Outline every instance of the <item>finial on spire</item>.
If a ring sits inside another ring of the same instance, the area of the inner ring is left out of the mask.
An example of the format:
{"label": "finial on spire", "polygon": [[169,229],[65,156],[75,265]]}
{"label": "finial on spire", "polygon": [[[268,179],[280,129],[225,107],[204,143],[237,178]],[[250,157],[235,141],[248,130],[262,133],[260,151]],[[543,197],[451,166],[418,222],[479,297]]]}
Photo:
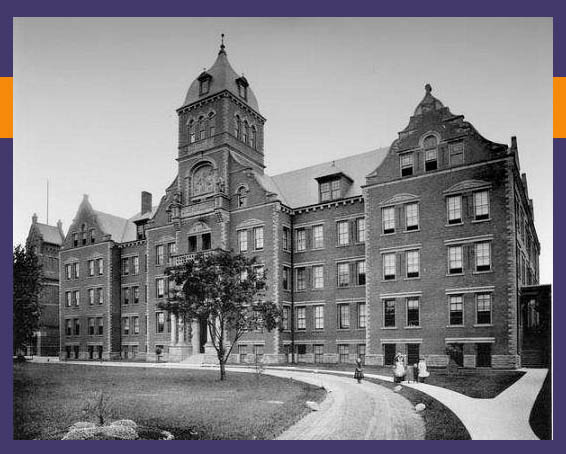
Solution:
{"label": "finial on spire", "polygon": [[225,36],[223,32],[221,35],[221,44],[219,54],[224,53],[225,55],[226,51],[225,53],[224,36]]}
{"label": "finial on spire", "polygon": [[425,86],[425,90],[427,94],[430,93],[431,93],[432,89],[431,85],[427,83]]}

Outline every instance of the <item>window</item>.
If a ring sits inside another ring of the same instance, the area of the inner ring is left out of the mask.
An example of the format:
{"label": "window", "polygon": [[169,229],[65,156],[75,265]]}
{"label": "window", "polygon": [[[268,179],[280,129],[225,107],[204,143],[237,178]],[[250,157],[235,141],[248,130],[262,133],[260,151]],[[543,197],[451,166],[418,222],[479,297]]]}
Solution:
{"label": "window", "polygon": [[259,362],[263,361],[264,353],[264,345],[260,344],[257,344],[253,346],[253,352],[257,361]]}
{"label": "window", "polygon": [[195,122],[194,120],[190,120],[189,123],[189,143],[193,144],[196,140],[195,129]]}
{"label": "window", "polygon": [[160,245],[156,246],[156,265],[162,265],[164,262],[164,245]]}
{"label": "window", "polygon": [[202,250],[205,251],[210,250],[212,246],[211,245],[211,233],[204,233],[201,238],[202,240]]}
{"label": "window", "polygon": [[88,318],[88,334],[92,336],[93,335],[95,334],[95,319],[93,318]]}
{"label": "window", "polygon": [[394,280],[396,277],[396,253],[388,253],[382,255],[383,259],[383,276],[384,280]]}
{"label": "window", "polygon": [[290,250],[290,246],[291,242],[290,237],[290,229],[286,227],[283,227],[283,236],[282,240],[283,244],[282,243],[283,249],[283,250],[288,251]]}
{"label": "window", "polygon": [[297,229],[296,232],[296,250],[299,251],[305,251],[306,249],[306,230],[304,229]]}
{"label": "window", "polygon": [[156,294],[157,298],[161,298],[164,297],[165,291],[165,281],[163,278],[159,278],[157,279],[156,280]]}
{"label": "window", "polygon": [[475,256],[476,272],[491,271],[491,246],[490,242],[480,242],[475,244]]}
{"label": "window", "polygon": [[242,252],[246,252],[248,249],[248,245],[247,230],[240,230],[242,231],[238,231],[238,237],[239,251]]}
{"label": "window", "polygon": [[384,309],[384,327],[396,327],[395,300],[393,299],[387,299],[383,301]]}
{"label": "window", "polygon": [[103,304],[104,300],[103,293],[103,289],[101,288],[97,288],[96,291],[96,299],[99,305]]}
{"label": "window", "polygon": [[[176,254],[176,243],[168,243],[167,246],[167,251],[168,265],[173,265],[174,262],[174,258]],[[134,269],[134,274],[138,274],[137,273]],[[137,257],[133,258],[136,259]]]}
{"label": "window", "polygon": [[256,126],[252,126],[250,136],[250,140],[249,144],[251,148],[256,149],[257,139],[257,131],[255,127]]}
{"label": "window", "polygon": [[207,94],[209,91],[209,86],[210,80],[209,78],[205,78],[200,81],[200,87],[199,94],[202,95]]}
{"label": "window", "polygon": [[73,292],[73,301],[75,306],[78,307],[80,304],[80,294],[78,290],[74,291]]}
{"label": "window", "polygon": [[304,307],[298,307],[296,308],[297,320],[297,329],[300,330],[305,330],[306,328],[306,308]]}
{"label": "window", "polygon": [[290,268],[285,266],[283,268],[283,283],[282,281],[283,289],[285,290],[289,290],[290,288]]}
{"label": "window", "polygon": [[162,312],[156,312],[156,332],[159,333],[163,333],[165,328],[165,314]]}
{"label": "window", "polygon": [[358,303],[358,328],[366,328],[366,303]]}
{"label": "window", "polygon": [[94,290],[93,288],[89,288],[87,291],[88,295],[88,304],[92,306],[93,304],[94,306],[94,301],[95,297]]}
{"label": "window", "polygon": [[247,193],[248,192],[246,188],[242,186],[238,189],[237,194],[237,207],[240,208],[246,207],[247,205],[248,200]]}
{"label": "window", "polygon": [[313,280],[313,288],[318,289],[320,289],[324,287],[324,268],[322,265],[312,266]]}
{"label": "window", "polygon": [[248,143],[249,131],[249,126],[247,121],[244,121],[243,125],[242,136],[242,141],[247,144]]}
{"label": "window", "polygon": [[130,266],[129,262],[129,258],[123,258],[121,262],[122,264],[122,274],[124,275],[128,275],[129,273]]}
{"label": "window", "polygon": [[408,231],[419,230],[419,207],[418,203],[411,203],[406,205],[405,206],[405,210],[406,230]]}
{"label": "window", "polygon": [[324,351],[324,345],[319,344],[315,344],[314,346],[313,344],[314,358],[314,362],[317,363],[321,363],[323,359]]}
{"label": "window", "polygon": [[73,243],[74,247],[77,247],[78,245],[79,240],[78,233],[73,233]]}
{"label": "window", "polygon": [[263,265],[258,265],[253,267],[254,271],[255,276],[256,274],[257,279],[263,279],[265,276],[265,266]]}
{"label": "window", "polygon": [[313,239],[313,248],[323,248],[324,246],[324,232],[323,225],[318,225],[313,227],[312,231]]}
{"label": "window", "polygon": [[350,285],[350,267],[349,263],[338,263],[337,266],[337,281],[338,287],[346,287]]}
{"label": "window", "polygon": [[362,364],[365,364],[366,349],[366,345],[364,344],[358,344],[357,347],[357,354],[358,358],[360,358],[362,362]]}
{"label": "window", "polygon": [[462,199],[461,195],[447,197],[447,204],[448,224],[458,224],[462,222]]}
{"label": "window", "polygon": [[132,287],[132,299],[134,304],[138,304],[139,302],[139,287],[135,286],[137,287]]}
{"label": "window", "polygon": [[459,274],[463,273],[463,246],[450,246],[448,249],[449,274]]}
{"label": "window", "polygon": [[122,288],[122,304],[127,305],[129,304],[130,300],[130,289],[128,288]]}
{"label": "window", "polygon": [[122,320],[123,334],[125,335],[129,335],[130,333],[130,318],[126,317],[123,317]]}
{"label": "window", "polygon": [[449,325],[454,326],[463,325],[463,295],[453,295],[455,296],[450,296],[449,301]]}
{"label": "window", "polygon": [[197,251],[197,236],[192,235],[194,236],[188,236],[188,249],[189,253],[192,253]]}
{"label": "window", "polygon": [[140,330],[139,318],[138,316],[134,316],[133,318],[132,316],[133,334],[139,334]]}
{"label": "window", "polygon": [[395,207],[386,207],[381,209],[382,215],[382,221],[383,233],[386,234],[395,233]]}
{"label": "window", "polygon": [[296,290],[305,290],[306,288],[306,270],[303,266],[302,268],[297,268],[296,271]]}
{"label": "window", "polygon": [[483,324],[491,324],[491,294],[487,293],[486,293],[476,295],[477,315],[477,320],[476,322],[478,325]]}
{"label": "window", "polygon": [[215,118],[215,114],[214,112],[210,112],[208,115],[209,131],[209,137],[211,137],[215,135],[215,127],[214,120],[215,122],[214,116]]}
{"label": "window", "polygon": [[133,267],[133,274],[135,275],[139,274],[139,258],[138,256],[134,256],[132,259]]}
{"label": "window", "polygon": [[360,218],[356,219],[356,241],[359,243],[364,243],[366,239],[366,233],[365,218]]}
{"label": "window", "polygon": [[331,181],[331,197],[333,200],[338,199],[341,197],[341,189],[340,180],[335,180]]}
{"label": "window", "polygon": [[67,336],[71,336],[72,334],[72,320],[70,319],[66,319],[65,328],[65,333]]}
{"label": "window", "polygon": [[365,285],[366,283],[366,264],[365,260],[363,261],[358,261],[356,264],[356,285]]}
{"label": "window", "polygon": [[456,142],[449,144],[449,153],[450,165],[453,166],[460,165],[464,163],[464,145],[462,141]]}
{"label": "window", "polygon": [[240,362],[244,362],[246,361],[247,353],[247,345],[238,345],[238,351],[239,357]]}
{"label": "window", "polygon": [[419,315],[419,298],[407,298],[407,326],[420,326]]}
{"label": "window", "polygon": [[349,304],[339,304],[338,307],[338,328],[341,329],[349,329],[350,327],[350,309]]}
{"label": "window", "polygon": [[[86,245],[87,243],[87,232],[85,231],[83,231],[81,235],[82,239],[82,245]],[[83,230],[85,228],[84,224],[83,226]]]}
{"label": "window", "polygon": [[264,245],[264,228],[262,227],[257,227],[253,229],[254,243],[254,248],[255,250],[259,250],[263,249]]}
{"label": "window", "polygon": [[95,272],[94,270],[95,268],[95,264],[94,260],[89,260],[88,263],[88,273],[89,277],[90,277],[94,276]]}
{"label": "window", "polygon": [[338,241],[338,245],[348,245],[349,243],[349,222],[347,221],[339,221],[338,223],[337,221]]}
{"label": "window", "polygon": [[72,278],[72,269],[70,264],[66,264],[65,267],[65,271],[66,279],[69,280]]}
{"label": "window", "polygon": [[324,306],[314,306],[314,328],[320,330],[324,329]]}
{"label": "window", "polygon": [[400,156],[400,160],[401,176],[409,176],[413,175],[413,153],[406,153],[401,155]]}
{"label": "window", "polygon": [[103,318],[101,317],[97,317],[97,329],[98,327],[97,334],[99,335],[103,335]]}
{"label": "window", "polygon": [[74,335],[78,336],[79,334],[80,336],[80,320],[78,319],[74,319]]}
{"label": "window", "polygon": [[413,251],[406,251],[407,278],[414,278],[419,277],[420,273],[420,250],[415,250]]}
{"label": "window", "polygon": [[331,191],[330,182],[324,182],[320,184],[320,198],[321,202],[323,202],[331,200]]}
{"label": "window", "polygon": [[203,116],[200,116],[199,119],[199,140],[204,140],[206,137],[206,130],[207,128],[206,121]]}
{"label": "window", "polygon": [[340,363],[344,363],[348,362],[349,356],[349,345],[345,345],[341,344],[343,345],[338,345],[339,361]]}
{"label": "window", "polygon": [[73,270],[74,278],[77,279],[79,278],[79,272],[80,270],[79,263],[75,263],[71,266],[73,266]]}
{"label": "window", "polygon": [[489,219],[490,214],[489,199],[489,192],[486,190],[482,191],[474,192],[474,216],[475,220],[484,220]]}
{"label": "window", "polygon": [[289,330],[290,328],[289,324],[290,314],[290,309],[288,306],[284,306],[283,308],[282,321],[282,326],[283,330]]}
{"label": "window", "polygon": [[240,139],[241,135],[241,121],[239,116],[237,115],[236,114],[235,121],[235,125],[234,134],[236,138]]}
{"label": "window", "polygon": [[247,97],[247,88],[244,84],[240,83],[238,85],[238,93],[241,98],[246,99]]}
{"label": "window", "polygon": [[436,136],[429,136],[424,139],[423,144],[425,155],[425,171],[430,171],[438,169],[437,151],[437,147],[438,143]]}
{"label": "window", "polygon": [[90,240],[91,244],[94,244],[95,242],[95,231],[96,230],[92,229],[90,231]]}
{"label": "window", "polygon": [[98,258],[100,259],[97,259],[98,273],[99,275],[103,275],[104,271],[104,263],[102,258]]}

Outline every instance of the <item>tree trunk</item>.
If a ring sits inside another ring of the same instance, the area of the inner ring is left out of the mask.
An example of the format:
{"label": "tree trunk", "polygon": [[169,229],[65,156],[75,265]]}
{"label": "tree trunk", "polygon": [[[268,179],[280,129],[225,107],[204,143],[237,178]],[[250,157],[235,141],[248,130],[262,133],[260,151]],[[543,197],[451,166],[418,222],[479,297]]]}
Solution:
{"label": "tree trunk", "polygon": [[225,366],[225,362],[224,360],[220,360],[220,379],[221,381],[225,380],[226,375]]}

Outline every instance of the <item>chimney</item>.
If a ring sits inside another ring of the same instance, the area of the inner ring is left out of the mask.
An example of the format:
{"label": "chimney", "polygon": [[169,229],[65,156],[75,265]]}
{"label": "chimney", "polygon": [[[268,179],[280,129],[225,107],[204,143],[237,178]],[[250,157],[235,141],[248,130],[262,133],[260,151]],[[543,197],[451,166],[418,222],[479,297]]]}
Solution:
{"label": "chimney", "polygon": [[516,151],[517,149],[517,140],[516,136],[512,136],[511,139],[511,149]]}
{"label": "chimney", "polygon": [[152,194],[146,191],[142,191],[141,196],[141,213],[143,214],[147,212],[151,212],[152,208]]}
{"label": "chimney", "polygon": [[65,236],[63,232],[62,221],[59,219],[57,222],[57,227],[62,237],[64,238],[64,236]]}
{"label": "chimney", "polygon": [[36,213],[35,212],[32,216],[32,223],[35,224],[37,223],[38,218]]}

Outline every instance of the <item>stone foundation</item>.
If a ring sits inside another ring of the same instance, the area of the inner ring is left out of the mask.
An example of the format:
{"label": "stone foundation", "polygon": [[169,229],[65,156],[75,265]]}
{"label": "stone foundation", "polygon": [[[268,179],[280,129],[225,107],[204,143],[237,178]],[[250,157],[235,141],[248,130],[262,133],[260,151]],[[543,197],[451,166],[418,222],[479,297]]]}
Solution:
{"label": "stone foundation", "polygon": [[182,345],[176,344],[178,345],[173,345],[169,346],[168,361],[171,362],[180,362],[192,355],[192,346],[188,345]]}

